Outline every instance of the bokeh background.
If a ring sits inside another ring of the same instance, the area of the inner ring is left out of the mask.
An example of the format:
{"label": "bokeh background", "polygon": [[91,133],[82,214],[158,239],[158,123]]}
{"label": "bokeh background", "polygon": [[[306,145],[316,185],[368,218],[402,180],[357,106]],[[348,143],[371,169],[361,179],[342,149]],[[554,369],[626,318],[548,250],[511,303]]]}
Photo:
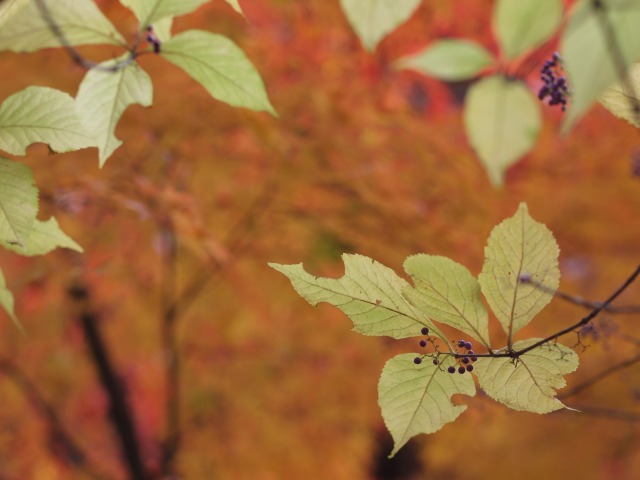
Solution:
{"label": "bokeh background", "polygon": [[[377,405],[377,379],[386,359],[399,352],[417,351],[417,339],[401,341],[356,335],[344,314],[326,304],[313,308],[295,294],[286,278],[267,267],[267,262],[300,263],[317,275],[341,276],[343,251],[371,256],[400,273],[404,257],[420,252],[449,256],[477,274],[482,266],[484,245],[492,227],[527,201],[531,215],[553,230],[561,249],[562,291],[591,300],[605,299],[632,271],[640,259],[640,180],[634,160],[640,147],[638,131],[596,106],[566,138],[559,135],[560,113],[545,107],[545,124],[534,151],[508,172],[505,188],[494,190],[464,136],[461,112],[465,84],[449,85],[391,67],[393,60],[443,36],[471,38],[496,51],[490,28],[492,1],[424,2],[415,15],[372,54],[364,51],[335,0],[244,0],[246,20],[218,0],[175,22],[174,32],[195,27],[227,35],[242,47],[261,73],[279,118],[229,107],[216,101],[184,73],[151,54],[139,59],[154,81],[154,107],[127,109],[116,133],[125,143],[100,171],[95,149],[52,156],[44,145],[33,145],[23,160],[34,169],[41,196],[41,217],[53,214],[86,252],[57,251],[44,257],[26,258],[0,251],[0,262],[28,335],[23,338],[5,315],[0,321],[0,479],[90,479],[58,443],[45,409],[23,386],[28,382],[107,479],[127,478],[108,413],[108,402],[87,348],[68,286],[83,282],[132,409],[144,460],[150,472],[160,472],[161,442],[167,432],[165,312],[175,291],[179,311],[171,331],[179,352],[180,443],[174,467],[183,479],[524,479],[636,479],[640,474],[640,376],[634,361],[564,402],[584,412],[563,411],[544,416],[511,411],[483,396],[462,399],[470,408],[456,421],[434,434],[413,439],[393,463],[385,458],[392,447]],[[605,314],[580,347],[580,370],[568,376],[567,392],[604,369],[639,355],[638,315]],[[0,99],[31,84],[55,87],[74,95],[84,72],[61,51],[49,50],[27,55],[0,53]],[[579,320],[587,310],[555,299],[520,336],[546,336]],[[135,19],[114,0],[96,2],[126,36],[135,34]],[[640,284],[624,293],[618,304],[640,304]],[[86,54],[108,59],[116,52],[83,48]],[[538,64],[528,64],[532,89]],[[578,338],[568,334],[562,341],[572,347]]]}

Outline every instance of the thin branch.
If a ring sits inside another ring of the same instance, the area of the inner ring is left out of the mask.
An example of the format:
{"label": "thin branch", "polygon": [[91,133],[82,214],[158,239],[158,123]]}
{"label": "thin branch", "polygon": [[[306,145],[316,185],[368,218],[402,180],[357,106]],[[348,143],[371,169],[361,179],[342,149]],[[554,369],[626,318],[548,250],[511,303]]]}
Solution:
{"label": "thin branch", "polygon": [[164,259],[164,284],[162,290],[163,313],[162,326],[162,342],[163,350],[166,361],[166,375],[165,379],[166,389],[166,437],[163,443],[162,461],[162,472],[166,475],[171,473],[173,460],[179,448],[180,438],[180,395],[179,386],[180,366],[175,327],[176,323],[177,312],[174,306],[176,275],[177,255],[176,234],[170,218],[165,218],[162,223],[160,234],[163,240],[163,245],[166,249]]}
{"label": "thin branch", "polygon": [[569,397],[574,396],[589,388],[595,384],[603,380],[609,376],[623,369],[631,366],[639,362],[640,362],[640,355],[638,355],[623,361],[612,365],[595,375],[570,389],[569,391],[560,394],[556,397],[560,399],[565,399]]}
{"label": "thin branch", "polygon": [[[574,296],[561,292],[555,292],[555,296],[560,299],[573,304],[579,306],[589,309],[596,309],[602,306],[602,302],[597,302],[589,301],[578,296]],[[635,314],[640,313],[640,305],[623,305],[617,306],[607,305],[603,307],[603,311],[613,314]]]}
{"label": "thin branch", "polygon": [[551,294],[560,299],[569,303],[591,310],[603,307],[603,311],[613,314],[633,314],[640,313],[640,305],[623,305],[619,306],[607,305],[603,306],[602,302],[589,301],[581,297],[554,290],[540,283],[529,277],[522,277],[520,280],[521,283],[528,283],[540,290]]}
{"label": "thin branch", "polygon": [[[230,253],[239,251],[242,244],[242,239],[251,228],[260,214],[264,212],[273,195],[273,183],[268,182],[246,212],[243,217],[230,232],[224,243]],[[170,307],[175,312],[176,318],[180,317],[205,288],[211,278],[213,273],[222,269],[224,264],[217,262],[212,265],[207,265],[199,272],[194,275],[183,290]]]}
{"label": "thin branch", "polygon": [[594,309],[585,317],[578,322],[560,331],[525,348],[524,349],[504,354],[497,354],[494,356],[503,356],[516,358],[542,345],[558,339],[559,337],[571,332],[587,324],[600,314],[604,310],[620,295],[631,285],[640,274],[640,266],[638,266],[625,282],[604,302]]}
{"label": "thin branch", "polygon": [[627,64],[624,54],[616,36],[616,33],[604,6],[602,0],[592,0],[592,8],[594,9],[596,17],[599,23],[612,58],[617,75],[625,93],[628,95],[630,106],[636,121],[640,119],[640,101],[638,98],[637,93],[633,84],[629,79],[627,73]]}
{"label": "thin branch", "polygon": [[52,405],[47,401],[37,388],[15,364],[6,358],[0,358],[0,371],[10,378],[23,393],[34,409],[40,414],[47,425],[49,432],[50,446],[52,453],[66,463],[70,463],[90,477],[96,480],[106,480],[108,476],[98,472],[96,467],[90,464],[85,452],[65,428]]}
{"label": "thin branch", "polygon": [[122,70],[131,64],[141,54],[135,50],[137,49],[126,46],[130,54],[124,60],[117,62],[110,66],[105,66],[93,61],[87,59],[80,54],[71,44],[62,30],[60,26],[55,20],[49,8],[44,0],[35,0],[37,6],[43,19],[51,31],[75,63],[88,70],[93,69],[110,72],[116,72]]}
{"label": "thin branch", "polygon": [[[611,408],[588,406],[573,406],[580,414],[601,417],[613,420],[618,420],[628,422],[640,422],[640,412],[627,411]],[[569,413],[576,413],[569,410],[563,410],[563,412]]]}
{"label": "thin branch", "polygon": [[99,375],[101,384],[109,399],[110,407],[110,416],[119,440],[121,449],[131,480],[148,480],[142,460],[135,424],[128,404],[126,400],[126,392],[115,370],[108,350],[98,326],[98,318],[89,306],[87,290],[81,286],[71,287],[69,295],[81,304],[80,321],[91,356]]}

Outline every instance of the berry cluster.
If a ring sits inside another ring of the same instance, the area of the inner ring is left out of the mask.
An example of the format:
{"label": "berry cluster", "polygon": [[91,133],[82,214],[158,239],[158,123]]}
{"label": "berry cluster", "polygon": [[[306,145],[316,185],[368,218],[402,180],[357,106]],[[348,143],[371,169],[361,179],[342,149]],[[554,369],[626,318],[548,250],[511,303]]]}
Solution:
{"label": "berry cluster", "polygon": [[569,95],[569,91],[566,78],[558,73],[562,70],[560,56],[556,51],[551,59],[546,61],[540,71],[541,75],[541,79],[544,83],[538,93],[539,100],[544,101],[545,97],[549,97],[548,104],[549,106],[561,105],[562,111],[566,111],[567,100]]}
{"label": "berry cluster", "polygon": [[[426,326],[421,329],[421,334],[428,338],[420,340],[419,345],[423,348],[427,347],[428,343],[432,343],[437,352],[437,349],[435,343],[435,338],[429,337],[429,330]],[[423,358],[428,355],[419,356],[414,358],[414,364],[418,365],[422,363]],[[439,360],[435,356],[431,362],[435,365],[439,365]]]}
{"label": "berry cluster", "polygon": [[458,362],[458,367],[453,366],[449,366],[447,370],[449,373],[453,374],[457,371],[458,373],[463,374],[466,372],[472,372],[474,368],[472,364],[473,362],[477,361],[477,357],[475,356],[475,352],[471,349],[473,348],[472,343],[460,340],[456,343],[458,347],[465,350],[465,352],[461,354],[456,354],[456,358]]}

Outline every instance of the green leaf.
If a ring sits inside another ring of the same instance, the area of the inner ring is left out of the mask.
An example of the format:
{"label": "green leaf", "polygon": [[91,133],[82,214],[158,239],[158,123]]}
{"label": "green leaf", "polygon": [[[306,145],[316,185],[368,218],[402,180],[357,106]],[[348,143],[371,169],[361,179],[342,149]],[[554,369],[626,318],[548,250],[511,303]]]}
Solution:
{"label": "green leaf", "polygon": [[30,235],[38,210],[38,191],[34,184],[34,178],[31,170],[27,165],[0,157],[0,244],[7,247],[14,245],[24,246]]}
{"label": "green leaf", "polygon": [[[126,108],[132,104],[139,104],[146,107],[150,106],[152,102],[152,84],[149,76],[137,63],[133,62],[126,67],[115,72],[96,69],[89,70],[80,85],[76,100],[77,112],[84,126],[94,137],[94,144],[98,145],[100,168],[104,165],[107,159],[122,142],[115,137],[114,132],[118,121]],[[123,57],[102,63],[101,66],[106,67],[123,61]]]}
{"label": "green leaf", "polygon": [[482,300],[479,283],[465,267],[446,257],[419,254],[408,257],[404,263],[404,268],[407,274],[411,276],[415,287],[406,287],[403,291],[404,297],[415,307],[426,314],[429,318],[453,327],[480,341],[489,349],[488,314]]}
{"label": "green leaf", "polygon": [[322,302],[327,302],[337,307],[352,320],[355,331],[365,335],[389,336],[397,339],[420,335],[421,328],[427,326],[433,334],[446,341],[446,337],[437,329],[427,317],[408,303],[402,296],[402,290],[410,285],[392,270],[378,262],[364,256],[344,254],[342,256],[345,266],[344,276],[339,279],[323,278],[312,276],[304,270],[302,264],[288,265],[269,263],[270,266],[288,277],[297,293],[314,306]]}
{"label": "green leaf", "polygon": [[236,12],[244,16],[244,13],[239,3],[239,0],[225,0]]}
{"label": "green leaf", "polygon": [[614,82],[623,80],[629,67],[640,58],[640,2],[624,0],[600,0],[602,8],[594,9],[593,2],[583,0],[575,8],[561,39],[561,49],[563,64],[569,78],[569,87],[571,91],[571,100],[563,125],[563,131],[567,132],[579,118],[583,116],[600,95]]}
{"label": "green leaf", "polygon": [[[520,356],[515,361],[510,357],[488,358],[479,358],[474,365],[474,371],[481,387],[491,398],[504,404],[512,409],[542,414],[551,412],[566,407],[555,397],[556,393],[555,389],[564,387],[566,383],[563,376],[576,370],[579,362],[578,356],[574,351],[563,345],[554,343],[540,346]],[[521,350],[541,340],[535,338],[517,342],[513,346],[514,351]],[[496,353],[502,353],[508,351],[504,349]]]}
{"label": "green leaf", "polygon": [[381,40],[400,25],[409,19],[418,7],[422,0],[339,0],[349,22],[367,50],[373,51]]}
{"label": "green leaf", "polygon": [[613,114],[618,117],[626,120],[636,127],[640,127],[640,114],[637,110],[639,103],[638,95],[640,95],[640,63],[636,63],[630,69],[625,83],[618,82],[606,89],[599,99],[600,103]]}
{"label": "green leaf", "polygon": [[[0,50],[8,50],[16,52],[30,52],[44,48],[62,46],[56,35],[51,29],[34,0],[13,0],[0,2]],[[109,44],[126,45],[126,41],[91,0],[50,0],[46,2],[51,17],[70,45]]]}
{"label": "green leaf", "polygon": [[145,29],[148,26],[168,16],[177,16],[186,14],[192,12],[202,5],[209,2],[211,0],[120,0],[120,3],[132,10],[141,25],[141,29]]}
{"label": "green leaf", "polygon": [[173,24],[174,16],[167,16],[158,21],[153,24],[153,31],[156,37],[162,42],[168,41],[171,37],[171,31]]}
{"label": "green leaf", "polygon": [[498,0],[494,12],[494,29],[502,50],[508,59],[513,59],[528,50],[539,46],[551,37],[556,31],[561,23],[563,11],[562,0]]}
{"label": "green leaf", "polygon": [[9,244],[3,245],[8,249],[24,256],[44,255],[57,248],[66,248],[80,252],[83,252],[83,248],[61,230],[55,218],[53,217],[46,221],[35,220],[28,239],[25,243],[23,248],[17,245]]}
{"label": "green leaf", "polygon": [[17,328],[24,334],[24,330],[23,327],[17,318],[15,314],[14,307],[14,298],[12,292],[6,287],[6,283],[4,275],[1,269],[0,272],[0,304],[10,317],[14,323]]}
{"label": "green leaf", "polygon": [[[511,345],[513,336],[550,302],[559,284],[560,271],[558,265],[559,248],[551,231],[544,225],[534,220],[529,216],[526,204],[522,202],[514,216],[503,221],[492,230],[485,248],[485,262],[479,277],[480,287],[487,301],[509,338],[509,345]],[[528,277],[528,282],[520,281]]]}
{"label": "green leaf", "polygon": [[47,143],[54,152],[66,152],[96,145],[95,142],[80,123],[73,98],[65,93],[51,88],[31,86],[7,98],[0,106],[0,149],[14,155],[24,155],[28,146],[33,143],[40,142]]}
{"label": "green leaf", "polygon": [[201,84],[215,98],[234,106],[244,107],[257,111],[266,111],[276,116],[276,113],[268,99],[261,77],[241,49],[226,37],[199,30],[189,30],[175,36],[169,41],[162,45],[161,55],[165,58],[179,67]]}
{"label": "green leaf", "polygon": [[423,433],[433,433],[448,423],[453,421],[466,410],[467,405],[455,405],[450,401],[454,394],[475,395],[476,390],[472,375],[452,375],[446,372],[448,366],[454,365],[454,360],[449,356],[437,366],[428,361],[416,366],[413,362],[414,354],[401,354],[387,361],[383,369],[378,386],[378,399],[384,421],[394,440],[394,447],[390,455],[392,458],[413,436]]}
{"label": "green leaf", "polygon": [[465,128],[470,142],[484,166],[493,185],[497,187],[504,185],[504,171],[533,147],[541,126],[540,106],[536,98],[522,82],[508,79],[500,75],[495,75],[480,80],[470,88],[465,101],[464,112]]}
{"label": "green leaf", "polygon": [[411,69],[437,78],[446,81],[458,81],[465,80],[475,77],[486,67],[492,64],[494,60],[493,56],[482,46],[472,41],[452,39],[446,39],[435,42],[423,50],[415,54],[403,57],[396,62],[396,66],[400,68]]}

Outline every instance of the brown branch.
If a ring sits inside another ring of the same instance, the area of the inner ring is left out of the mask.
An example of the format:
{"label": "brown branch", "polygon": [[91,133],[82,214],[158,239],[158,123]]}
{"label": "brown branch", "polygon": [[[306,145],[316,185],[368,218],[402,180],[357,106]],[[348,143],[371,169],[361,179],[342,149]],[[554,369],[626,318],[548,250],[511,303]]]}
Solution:
{"label": "brown branch", "polygon": [[561,399],[565,399],[569,397],[574,396],[589,388],[595,384],[603,380],[609,376],[623,369],[631,366],[639,362],[640,362],[640,355],[636,356],[612,365],[595,375],[579,384],[575,386],[571,389],[558,395],[557,398]]}
{"label": "brown branch", "polygon": [[163,315],[162,322],[162,345],[167,364],[165,374],[166,396],[166,437],[162,446],[161,470],[165,476],[172,474],[172,464],[179,447],[181,434],[180,429],[180,366],[175,327],[177,315],[177,311],[174,307],[177,255],[176,235],[171,219],[167,217],[161,223],[161,233],[166,249],[164,268],[164,284],[162,288]]}
{"label": "brown branch", "polygon": [[23,393],[29,402],[47,424],[51,449],[52,453],[62,461],[70,464],[82,471],[88,476],[96,480],[107,480],[106,476],[98,471],[96,467],[90,463],[85,452],[67,431],[52,405],[47,401],[37,388],[15,364],[6,358],[0,358],[0,371],[10,378]]}
{"label": "brown branch", "polygon": [[573,412],[570,410],[563,410],[564,413],[578,413],[584,415],[589,415],[598,417],[602,417],[613,420],[618,420],[628,422],[640,422],[640,412],[627,411],[611,408],[588,406],[572,406],[579,412]]}
{"label": "brown branch", "polygon": [[606,300],[596,308],[592,310],[589,314],[578,322],[525,348],[521,350],[510,352],[503,354],[496,354],[493,356],[499,356],[516,358],[540,346],[558,339],[559,337],[571,332],[587,324],[600,314],[604,310],[620,295],[633,283],[640,273],[640,265],[635,270],[619,288]]}
{"label": "brown branch", "polygon": [[109,414],[120,444],[121,451],[131,480],[147,480],[148,477],[143,464],[135,424],[128,404],[126,400],[126,392],[114,368],[112,360],[99,328],[97,315],[91,310],[88,300],[88,293],[85,287],[79,285],[69,288],[69,295],[81,304],[79,317],[90,354],[99,376],[101,384],[108,397],[110,405]]}
{"label": "brown branch", "polygon": [[123,45],[129,51],[129,55],[123,60],[115,63],[108,67],[87,59],[78,52],[71,44],[62,30],[60,26],[53,17],[52,13],[44,0],[35,0],[36,5],[41,15],[47,26],[57,39],[68,54],[76,64],[87,70],[92,69],[110,72],[116,72],[122,70],[131,64],[141,53],[136,51],[139,41],[137,41],[133,48]]}

